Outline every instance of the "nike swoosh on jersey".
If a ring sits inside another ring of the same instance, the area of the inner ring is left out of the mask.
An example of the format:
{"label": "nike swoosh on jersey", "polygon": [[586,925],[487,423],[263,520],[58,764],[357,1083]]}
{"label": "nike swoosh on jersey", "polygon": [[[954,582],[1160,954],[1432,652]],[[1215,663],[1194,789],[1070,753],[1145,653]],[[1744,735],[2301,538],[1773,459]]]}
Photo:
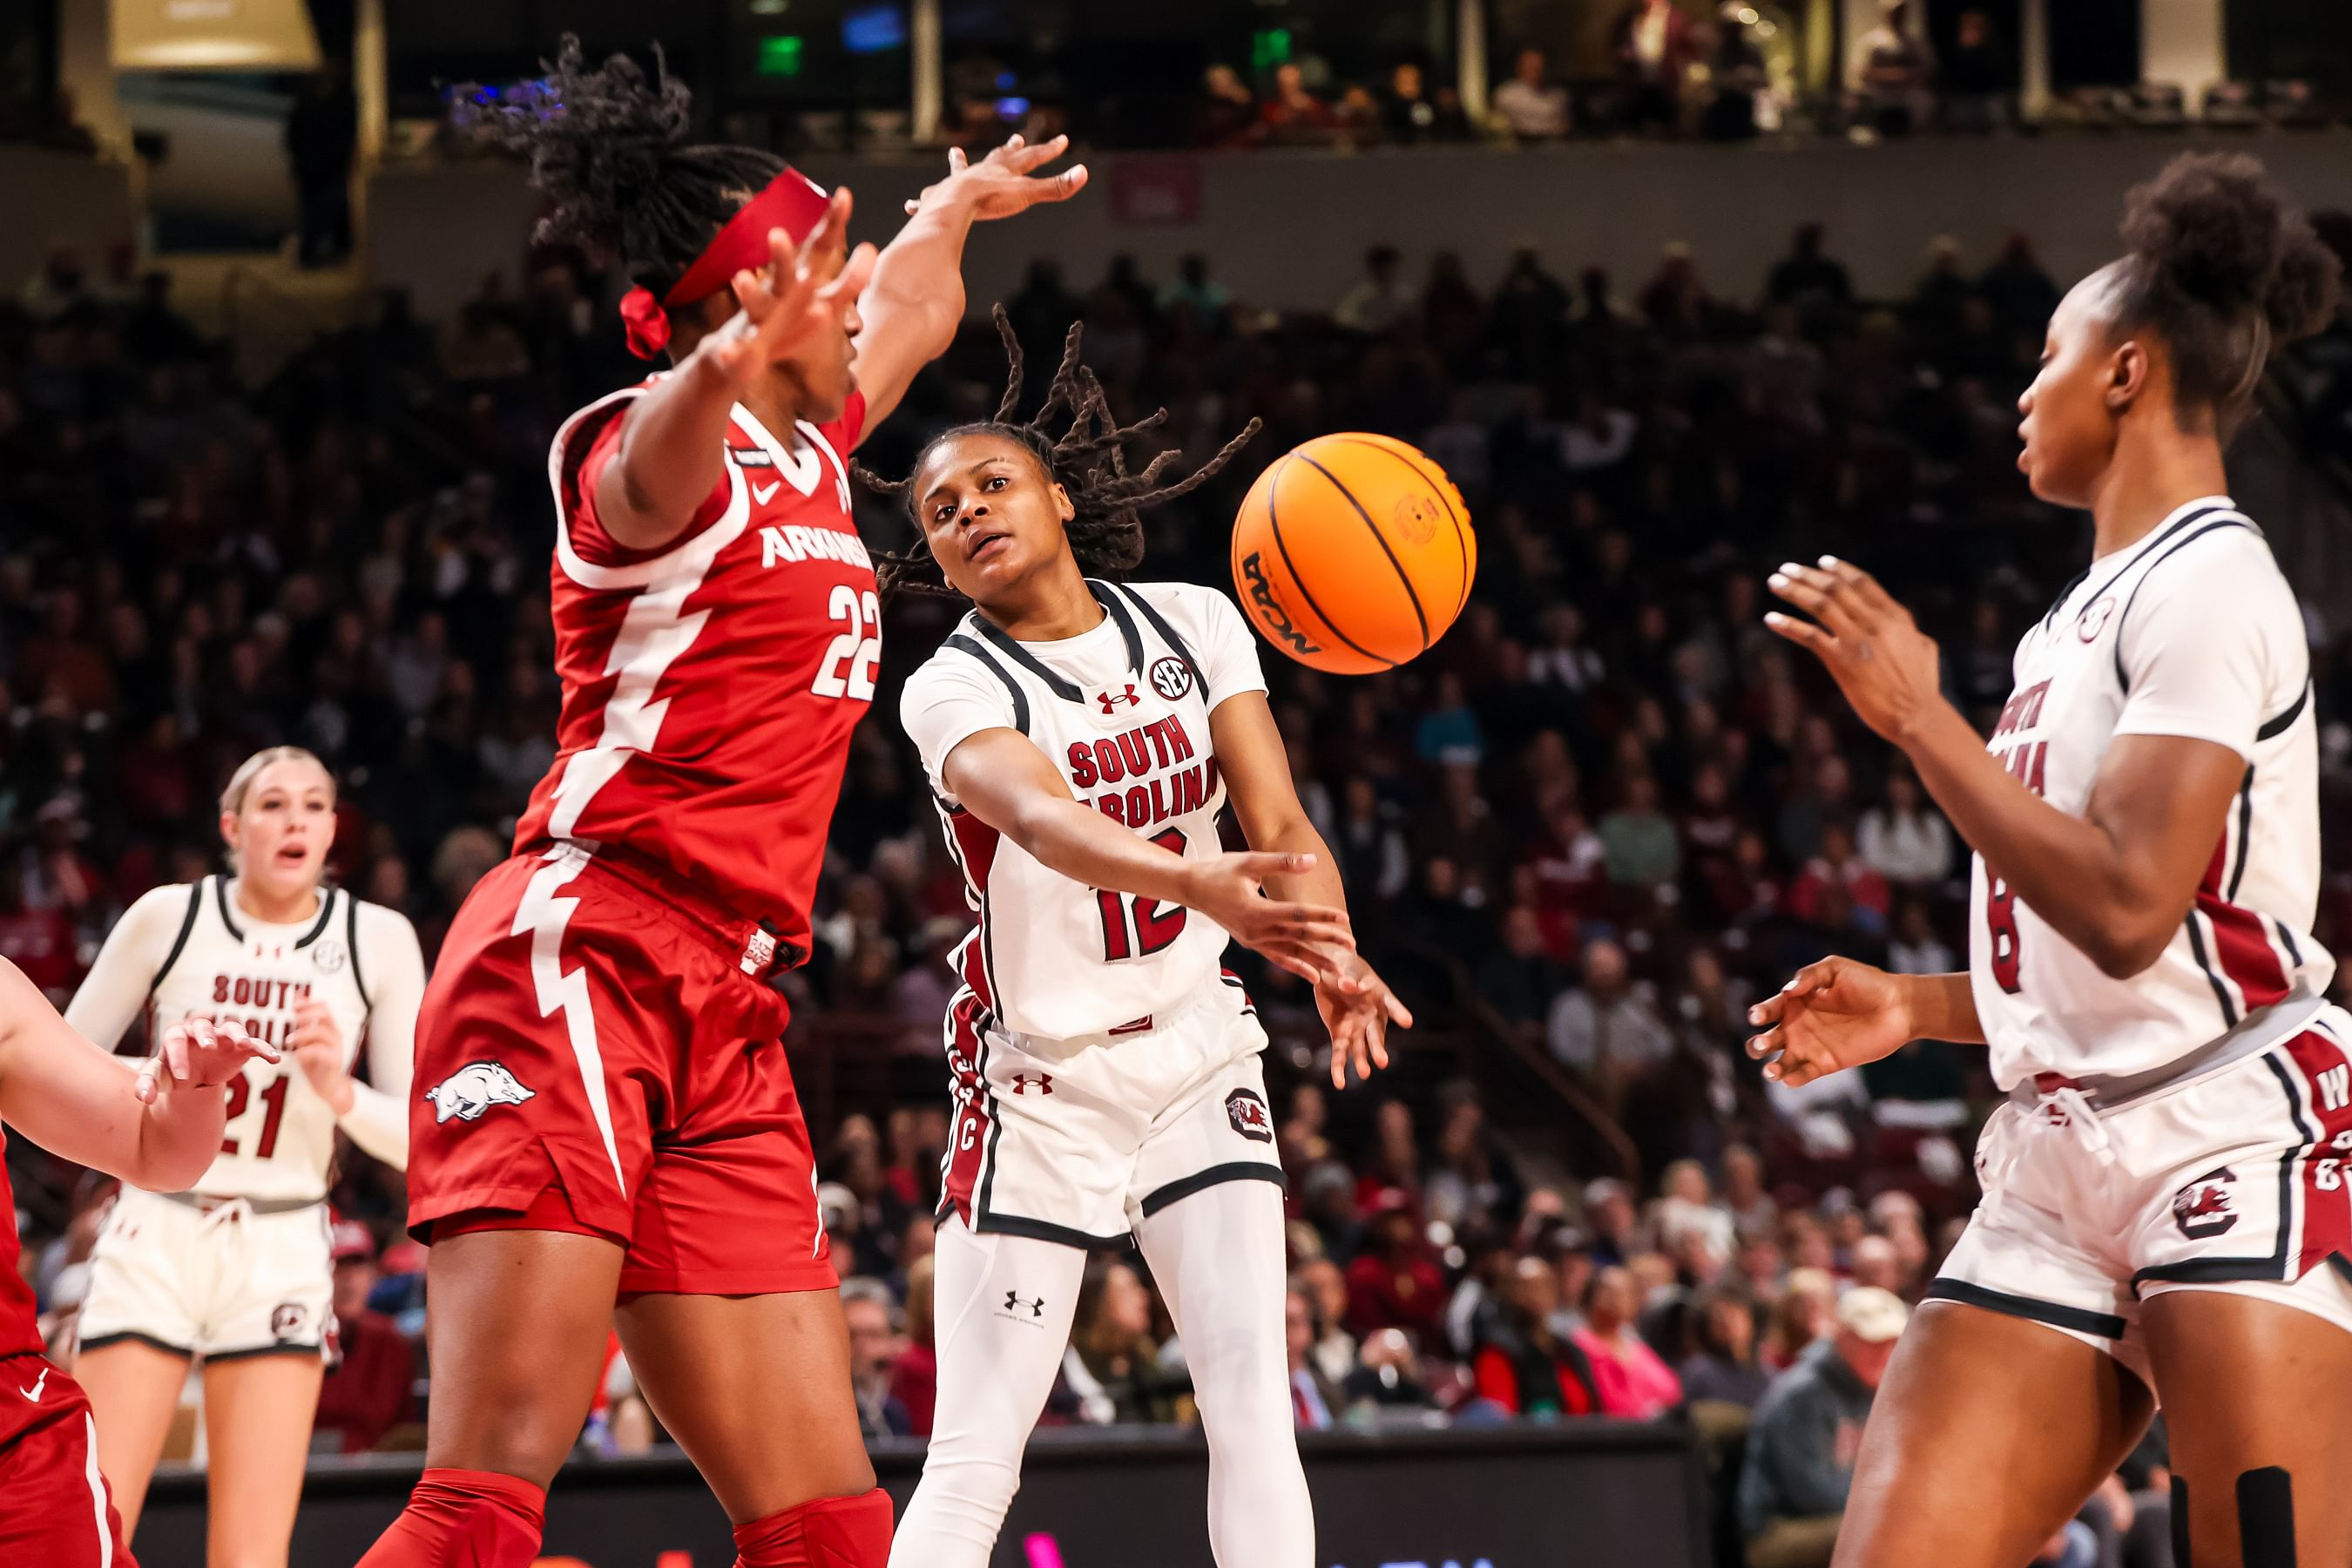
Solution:
{"label": "nike swoosh on jersey", "polygon": [[28,1389],[20,1387],[19,1391],[28,1401],[37,1404],[43,1396],[48,1368],[45,1366],[35,1384]]}
{"label": "nike swoosh on jersey", "polygon": [[766,504],[770,500],[781,488],[781,480],[769,483],[764,489],[755,484],[751,489],[756,502],[762,505]]}

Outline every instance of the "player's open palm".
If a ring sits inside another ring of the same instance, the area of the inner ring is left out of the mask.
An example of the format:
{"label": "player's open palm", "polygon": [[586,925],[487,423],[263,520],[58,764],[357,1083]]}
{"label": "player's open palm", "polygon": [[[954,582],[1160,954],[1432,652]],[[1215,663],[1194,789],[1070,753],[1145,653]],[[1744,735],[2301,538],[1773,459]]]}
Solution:
{"label": "player's open palm", "polygon": [[1780,991],[1748,1009],[1749,1023],[1764,1030],[1748,1041],[1748,1055],[1765,1063],[1763,1076],[1796,1088],[1833,1072],[1885,1058],[1915,1037],[1906,994],[1898,978],[1874,967],[1835,955],[1804,967]]}
{"label": "player's open palm", "polygon": [[1390,1025],[1410,1029],[1413,1022],[1410,1012],[1381,978],[1359,955],[1340,954],[1328,976],[1316,984],[1316,1001],[1332,1042],[1331,1072],[1334,1088],[1345,1089],[1351,1066],[1359,1081],[1391,1065],[1384,1039]]}
{"label": "player's open palm", "polygon": [[1246,851],[1222,854],[1195,864],[1188,905],[1214,920],[1242,943],[1301,977],[1319,984],[1354,953],[1352,928],[1346,911],[1337,908],[1278,900],[1264,896],[1267,879],[1298,875],[1313,868],[1314,856]]}
{"label": "player's open palm", "polygon": [[1087,183],[1087,172],[1083,163],[1048,175],[1037,172],[1068,150],[1068,137],[1061,134],[1032,146],[1018,133],[972,163],[960,146],[949,149],[950,176],[905,204],[910,216],[937,200],[968,200],[973,219],[986,221],[1012,216],[1040,204],[1065,201],[1076,195]]}
{"label": "player's open palm", "polygon": [[278,1048],[234,1024],[191,1017],[166,1030],[154,1055],[142,1066],[134,1083],[134,1094],[142,1104],[152,1104],[165,1092],[187,1089],[216,1087],[239,1075],[252,1058],[275,1063],[282,1058]]}
{"label": "player's open palm", "polygon": [[871,278],[877,254],[871,244],[847,248],[846,232],[853,204],[846,188],[835,191],[820,221],[797,247],[781,227],[769,232],[770,261],[764,268],[740,270],[730,282],[740,313],[715,335],[711,352],[726,374],[738,386],[745,385],[768,366],[791,360],[824,338],[845,331],[849,313]]}

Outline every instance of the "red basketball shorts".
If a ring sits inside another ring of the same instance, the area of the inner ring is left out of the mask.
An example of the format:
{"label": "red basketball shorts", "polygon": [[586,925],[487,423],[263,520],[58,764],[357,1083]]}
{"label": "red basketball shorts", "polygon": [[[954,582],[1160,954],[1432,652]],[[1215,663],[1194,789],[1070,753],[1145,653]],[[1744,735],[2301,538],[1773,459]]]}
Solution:
{"label": "red basketball shorts", "polygon": [[816,1205],[814,1158],[780,1037],[789,1015],[782,996],[747,972],[743,934],[578,846],[510,858],[475,887],[449,931],[420,1011],[409,1173],[411,1230],[422,1239],[486,1228],[555,1229],[603,1236],[625,1248],[621,1293],[757,1294],[834,1289],[837,1282]]}
{"label": "red basketball shorts", "polygon": [[0,1358],[0,1563],[60,1568],[135,1568],[95,1455],[95,1435],[87,1398],[75,1381],[39,1354],[22,1353]]}

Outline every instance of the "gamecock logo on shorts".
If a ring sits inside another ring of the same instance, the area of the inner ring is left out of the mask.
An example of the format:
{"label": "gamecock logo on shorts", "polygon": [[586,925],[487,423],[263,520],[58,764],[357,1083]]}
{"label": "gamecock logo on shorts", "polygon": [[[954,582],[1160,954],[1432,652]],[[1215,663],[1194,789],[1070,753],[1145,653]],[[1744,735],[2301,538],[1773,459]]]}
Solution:
{"label": "gamecock logo on shorts", "polygon": [[2239,1214],[2232,1188],[2236,1178],[2232,1170],[2221,1166],[2179,1189],[2172,1201],[2172,1213],[2182,1236],[2194,1239],[2209,1238],[2227,1233],[2238,1223]]}
{"label": "gamecock logo on shorts", "polygon": [[299,1303],[281,1303],[273,1310],[270,1320],[270,1329],[274,1337],[280,1341],[296,1339],[304,1331],[309,1321],[309,1309]]}
{"label": "gamecock logo on shorts", "polygon": [[1239,1088],[1230,1094],[1225,1103],[1230,1121],[1234,1131],[1247,1140],[1263,1142],[1272,1142],[1274,1135],[1270,1114],[1265,1100],[1252,1089]]}
{"label": "gamecock logo on shorts", "polygon": [[521,1085],[508,1069],[497,1062],[478,1061],[469,1063],[447,1079],[425,1090],[425,1097],[435,1104],[436,1125],[456,1117],[469,1121],[478,1120],[492,1105],[519,1104],[533,1097],[536,1092]]}

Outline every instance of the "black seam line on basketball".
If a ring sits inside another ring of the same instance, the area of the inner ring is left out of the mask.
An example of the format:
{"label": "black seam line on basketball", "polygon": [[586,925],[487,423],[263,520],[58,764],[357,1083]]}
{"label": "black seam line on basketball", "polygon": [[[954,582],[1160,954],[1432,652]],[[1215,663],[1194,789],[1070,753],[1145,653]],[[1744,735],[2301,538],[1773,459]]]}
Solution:
{"label": "black seam line on basketball", "polygon": [[208,1363],[278,1355],[301,1354],[316,1359],[323,1353],[320,1342],[313,1341],[307,1343],[288,1342],[226,1352],[207,1352],[205,1358]]}
{"label": "black seam line on basketball", "polygon": [[362,1003],[363,1011],[372,1011],[373,1000],[364,981],[360,960],[360,945],[357,928],[357,911],[359,900],[345,892],[346,921],[346,943],[352,981]]}
{"label": "black seam line on basketball", "polygon": [[971,617],[972,625],[990,643],[1027,669],[1044,683],[1054,695],[1065,700],[1075,702],[1083,701],[1083,694],[1076,685],[1045,666],[1008,634],[976,614]]}
{"label": "black seam line on basketball", "polygon": [[1957,1278],[1937,1277],[1927,1284],[1923,1299],[1947,1300],[2120,1342],[2127,1331],[2126,1320],[2120,1316],[1994,1290]]}
{"label": "black seam line on basketball", "polygon": [[172,1343],[158,1337],[136,1331],[123,1331],[79,1341],[78,1353],[84,1353],[120,1342],[137,1342],[174,1356],[193,1359],[195,1353],[193,1348]]}
{"label": "black seam line on basketball", "polygon": [[1213,1166],[1160,1187],[1140,1200],[1138,1209],[1148,1219],[1176,1202],[1213,1186],[1243,1180],[1267,1181],[1286,1189],[1286,1175],[1279,1165],[1265,1162],[1240,1161]]}
{"label": "black seam line on basketball", "polygon": [[[2251,521],[2234,513],[2215,517],[2210,512],[2200,515],[2213,518],[2149,559],[2139,577],[2126,595],[2115,618],[2114,665],[2119,686],[2128,693],[2128,679],[2123,665],[2123,626],[2147,578],[2167,558],[2209,533],[2242,527],[2262,537],[2260,531]],[[2168,538],[2194,519],[2187,519],[2166,533]],[[2131,568],[2127,566],[2108,581],[2110,585]]]}
{"label": "black seam line on basketball", "polygon": [[169,973],[184,952],[200,912],[204,890],[204,879],[200,879],[198,882],[190,886],[190,894],[182,922],[166,955],[150,984],[150,996]]}
{"label": "black seam line on basketball", "polygon": [[2313,691],[2312,684],[2308,679],[2293,704],[2273,718],[2265,721],[2258,728],[2256,741],[2267,741],[2277,738],[2293,725],[2307,706]]}
{"label": "black seam line on basketball", "polygon": [[944,639],[942,646],[965,653],[975,658],[992,673],[1006,689],[1013,701],[1016,729],[1025,735],[1029,733],[1029,709],[1026,694],[1011,674],[982,644],[960,634],[952,634]]}
{"label": "black seam line on basketball", "polygon": [[[1357,643],[1323,612],[1288,554],[1278,521],[1279,468],[1275,478],[1268,487],[1266,502],[1269,529],[1280,558],[1307,606],[1336,638],[1359,654],[1391,668],[1399,662],[1375,653]],[[1282,461],[1286,467],[1295,455],[1286,455]]]}
{"label": "black seam line on basketball", "polygon": [[1132,615],[1117,595],[1107,591],[1103,584],[1088,578],[1087,584],[1093,595],[1119,627],[1129,658],[1129,668],[1139,679],[1143,676],[1147,660],[1141,636]]}
{"label": "black seam line on basketball", "polygon": [[2239,794],[2238,805],[2239,830],[2236,859],[2224,896],[2229,902],[2235,904],[2250,855],[2252,805],[2252,792],[2255,779],[2255,766],[2250,763],[2245,771]]}
{"label": "black seam line on basketball", "polygon": [[2238,1021],[2236,1010],[2221,976],[2216,973],[2210,961],[2200,926],[2200,913],[2192,906],[2185,922],[2194,957],[2213,992],[2226,1027],[2234,1027]]}
{"label": "black seam line on basketball", "polygon": [[1379,544],[1407,595],[1419,626],[1423,651],[1426,650],[1431,641],[1428,623],[1418,596],[1410,578],[1381,530],[1350,490],[1314,458],[1298,454],[1299,460],[1307,464],[1332,484],[1347,500]]}
{"label": "black seam line on basketball", "polygon": [[298,949],[307,948],[321,935],[331,919],[337,895],[341,893],[349,901],[351,897],[348,892],[329,884],[316,889],[321,904],[319,914],[309,931],[293,944]]}
{"label": "black seam line on basketball", "polygon": [[226,890],[226,878],[216,874],[212,878],[219,914],[233,939],[242,943],[244,933],[234,918]]}
{"label": "black seam line on basketball", "polygon": [[[1432,485],[1431,489],[1438,496],[1456,535],[1457,550],[1462,564],[1462,584],[1455,613],[1458,616],[1466,601],[1471,584],[1471,576],[1465,531],[1443,487]],[[1381,451],[1404,466],[1425,484],[1428,479],[1407,458],[1388,447],[1356,437],[1341,435],[1332,439]]]}
{"label": "black seam line on basketball", "polygon": [[1206,680],[1188,645],[1168,622],[1141,595],[1131,588],[1115,584],[1105,584],[1131,605],[1143,616],[1185,666],[1202,692],[1204,703],[1214,706]]}
{"label": "black seam line on basketball", "polygon": [[1087,1249],[1118,1247],[1129,1245],[1133,1240],[1129,1232],[1103,1237],[1026,1216],[990,1215],[985,1216],[972,1227],[976,1234],[996,1234],[1039,1240]]}

